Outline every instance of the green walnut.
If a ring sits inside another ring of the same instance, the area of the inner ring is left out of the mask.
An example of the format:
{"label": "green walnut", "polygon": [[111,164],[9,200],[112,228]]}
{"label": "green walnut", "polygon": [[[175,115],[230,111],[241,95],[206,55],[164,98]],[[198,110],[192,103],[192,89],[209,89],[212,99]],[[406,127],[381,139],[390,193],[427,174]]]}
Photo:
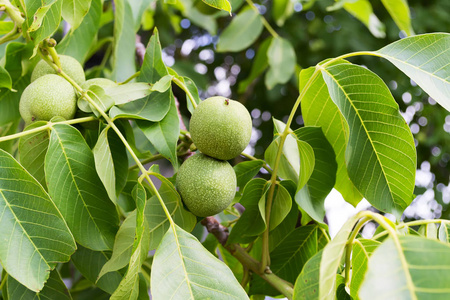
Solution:
{"label": "green walnut", "polygon": [[84,90],[86,90],[90,88],[91,86],[96,85],[101,87],[104,89],[111,87],[117,86],[117,83],[111,80],[104,78],[93,78],[84,82],[81,86]]}
{"label": "green walnut", "polygon": [[[79,62],[75,59],[70,56],[63,55],[59,55],[61,66],[62,70],[78,84],[81,85],[86,81],[84,72],[83,68]],[[49,74],[58,74],[45,60],[41,60],[35,67],[32,73],[31,82],[35,81],[39,77]]]}
{"label": "green walnut", "polygon": [[250,140],[252,129],[252,123],[250,115],[246,108],[239,102],[225,98],[225,97],[218,96],[209,98],[200,103],[194,111],[190,121],[190,131],[192,139],[197,148],[203,153],[212,157],[223,160],[229,160],[239,155],[246,147]]}
{"label": "green walnut", "polygon": [[214,159],[203,154],[198,153],[186,160],[181,166],[177,174],[176,185],[184,203],[191,212],[197,216],[201,217],[212,216],[222,211],[229,206],[234,198],[236,190],[236,176],[234,170],[228,162]]}
{"label": "green walnut", "polygon": [[77,97],[74,89],[70,83],[58,75],[49,74],[38,78],[28,86],[24,90],[21,97],[19,107],[20,113],[26,124],[30,123],[37,120],[45,120],[47,121],[56,116],[60,116],[68,120],[74,117],[76,110]]}

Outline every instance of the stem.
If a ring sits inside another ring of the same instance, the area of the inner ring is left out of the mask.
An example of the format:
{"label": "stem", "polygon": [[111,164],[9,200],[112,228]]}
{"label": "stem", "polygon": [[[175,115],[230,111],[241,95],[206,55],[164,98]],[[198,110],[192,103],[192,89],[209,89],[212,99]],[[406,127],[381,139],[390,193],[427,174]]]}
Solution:
{"label": "stem", "polygon": [[[434,223],[438,223],[443,224],[445,223],[450,224],[450,220],[438,219],[434,219],[430,220],[417,220],[404,223],[397,225],[396,224],[396,229],[401,229],[405,227],[417,226]],[[387,230],[372,237],[372,239],[376,240],[388,234]]]}
{"label": "stem", "polygon": [[120,85],[125,84],[129,82],[140,75],[140,71],[138,71],[132,75],[127,79],[124,81],[118,84]]}
{"label": "stem", "polygon": [[[241,155],[249,159],[250,160],[261,160],[249,154],[242,152]],[[263,167],[265,170],[269,172],[269,174],[272,174],[272,171],[264,161]]]}
{"label": "stem", "polygon": [[[155,161],[166,158],[163,155],[159,154],[153,156],[141,161],[141,164],[144,165],[154,161]],[[179,157],[181,157],[190,153],[192,151],[185,151],[187,152],[177,153],[178,158]],[[136,164],[130,167],[129,166],[129,170],[132,170],[138,168],[138,165]]]}
{"label": "stem", "polygon": [[13,22],[15,23],[18,28],[21,28],[21,26],[25,20],[22,16],[20,10],[11,4],[9,0],[0,0],[0,7],[4,7],[5,11]]}
{"label": "stem", "polygon": [[278,38],[279,36],[276,31],[275,31],[264,17],[264,16],[261,15],[258,9],[251,0],[246,0],[246,1],[251,8],[260,15],[262,22],[264,26],[274,38]]}
{"label": "stem", "polygon": [[188,88],[186,86],[182,81],[175,77],[172,78],[173,82],[178,86],[185,92],[189,99],[191,103],[194,108],[194,110],[197,106],[197,104],[194,99]]}
{"label": "stem", "polygon": [[267,198],[266,207],[266,221],[267,227],[263,234],[262,239],[262,268],[264,269],[270,264],[269,249],[269,230],[270,216],[272,205],[277,176],[278,169],[285,140],[291,131],[290,126],[301,101],[305,95],[307,91],[319,73],[320,72],[317,68],[310,78],[301,92],[294,105],[289,116],[286,126],[284,130],[280,135],[279,148],[278,146],[277,154],[272,172],[272,175],[270,180],[271,184],[268,194]]}
{"label": "stem", "polygon": [[92,121],[97,119],[94,117],[82,117],[84,118],[79,118],[65,121],[53,122],[49,122],[45,125],[31,129],[18,133],[2,137],[0,137],[0,142],[2,142],[14,139],[20,138],[20,137],[28,135],[52,128],[53,125],[58,124],[70,124],[68,125],[74,124]]}
{"label": "stem", "polygon": [[112,52],[112,45],[109,45],[106,50],[103,58],[100,65],[99,66],[95,73],[96,76],[94,77],[99,77],[102,70],[104,70],[104,69],[109,58]]}
{"label": "stem", "polygon": [[351,235],[347,241],[346,246],[345,267],[345,284],[348,288],[349,287],[350,281],[350,277],[351,257],[352,249],[354,241],[357,235],[361,229],[366,223],[366,222],[371,220],[370,217],[363,217],[357,224],[353,230]]}
{"label": "stem", "polygon": [[7,274],[3,277],[1,282],[0,283],[0,292],[1,292],[6,282],[8,277],[8,273],[5,273]]}
{"label": "stem", "polygon": [[16,24],[15,23],[13,30],[6,34],[0,38],[0,44],[2,44],[15,39],[19,37],[20,35],[20,31],[19,33],[18,28]]}

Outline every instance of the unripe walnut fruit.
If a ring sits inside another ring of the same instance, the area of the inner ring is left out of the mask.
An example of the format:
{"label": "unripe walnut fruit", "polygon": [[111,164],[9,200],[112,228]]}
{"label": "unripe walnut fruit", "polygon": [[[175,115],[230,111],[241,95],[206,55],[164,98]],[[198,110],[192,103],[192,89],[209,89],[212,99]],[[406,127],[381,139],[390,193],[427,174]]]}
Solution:
{"label": "unripe walnut fruit", "polygon": [[200,217],[212,216],[222,211],[229,206],[234,198],[236,190],[236,176],[234,170],[228,162],[214,159],[203,154],[198,153],[188,159],[183,163],[178,172],[176,182],[176,186],[181,196],[184,203],[192,213]]}
{"label": "unripe walnut fruit", "polygon": [[207,155],[222,160],[229,160],[239,155],[246,147],[250,140],[252,129],[252,123],[250,115],[247,109],[239,102],[220,96],[215,96],[207,99],[200,103],[194,111],[190,121],[190,131],[192,139],[198,150]]}
{"label": "unripe walnut fruit", "polygon": [[[58,55],[62,70],[79,85],[83,84],[86,80],[83,68],[79,62],[71,56],[63,55]],[[33,82],[40,77],[49,74],[58,74],[45,60],[41,60],[35,67],[32,73],[31,82]]]}
{"label": "unripe walnut fruit", "polygon": [[28,86],[27,86],[22,94],[20,101],[19,108],[21,116],[27,124],[37,120],[45,120],[47,121],[56,116],[60,116],[68,120],[73,118],[75,114],[77,97],[74,89],[70,83],[58,75],[49,74],[38,78]]}

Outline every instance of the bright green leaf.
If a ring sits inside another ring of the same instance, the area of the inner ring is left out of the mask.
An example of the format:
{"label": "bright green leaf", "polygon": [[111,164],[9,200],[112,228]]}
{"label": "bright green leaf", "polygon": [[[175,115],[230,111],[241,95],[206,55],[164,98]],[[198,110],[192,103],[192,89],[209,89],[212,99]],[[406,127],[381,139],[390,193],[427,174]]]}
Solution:
{"label": "bright green leaf", "polygon": [[[450,250],[449,246],[437,241],[415,236],[399,236],[397,241],[391,238],[389,238],[378,247],[369,259],[368,268],[359,292],[360,299],[386,299],[386,297],[393,299],[447,299],[450,293],[450,289],[448,285],[450,278]],[[380,285],[384,288],[379,289]],[[386,270],[392,270],[387,273]]]}
{"label": "bright green leaf", "polygon": [[294,2],[290,0],[275,0],[273,1],[272,14],[273,18],[278,26],[282,27],[287,19],[294,13]]}
{"label": "bright green leaf", "polygon": [[253,177],[257,175],[264,164],[264,161],[260,160],[253,160],[251,161],[247,161],[236,164],[233,168],[236,174],[237,186],[242,190],[245,186]]}
{"label": "bright green leaf", "polygon": [[157,249],[153,260],[151,278],[152,296],[154,300],[175,299],[181,298],[186,299],[212,298],[210,299],[248,299],[248,296],[227,266],[202,246],[195,237],[175,225],[170,227]]}
{"label": "bright green leaf", "polygon": [[0,150],[0,212],[0,241],[0,260],[4,269],[14,278],[29,289],[36,292],[42,289],[49,276],[50,271],[55,268],[58,262],[65,262],[69,260],[70,256],[76,249],[75,241],[63,217],[56,207],[52,200],[42,187],[10,154]]}
{"label": "bright green leaf", "polygon": [[450,59],[450,33],[436,33],[434,34],[426,34],[402,39],[387,46],[375,52],[392,63],[409,77],[416,83],[437,102],[450,112],[450,78],[448,75],[450,71],[450,65],[447,63]]}
{"label": "bright green leaf", "polygon": [[140,82],[131,82],[133,83],[128,83],[110,87],[104,89],[107,94],[114,99],[114,105],[120,105],[124,104],[143,98],[151,94],[151,89],[148,83]]}
{"label": "bright green leaf", "polygon": [[77,242],[93,250],[108,250],[112,248],[119,221],[117,212],[95,170],[94,156],[79,131],[69,125],[56,123],[53,127],[50,137],[50,142],[45,161],[45,171],[49,192],[68,224]]}
{"label": "bright green leaf", "polygon": [[8,72],[4,69],[4,67],[0,65],[0,89],[3,88],[7,88],[5,89],[11,90],[12,86],[12,81],[11,77]]}
{"label": "bright green leaf", "polygon": [[408,36],[414,35],[413,29],[411,25],[411,21],[410,12],[407,0],[381,0],[381,1],[399,28],[399,29],[404,31]]}
{"label": "bright green leaf", "polygon": [[[324,80],[322,76],[315,76],[310,83],[307,89],[304,93],[304,97],[301,103],[302,114],[306,126],[318,126],[322,127],[322,131],[333,148],[336,156],[336,160],[338,164],[338,169],[336,175],[336,181],[335,188],[341,193],[345,200],[355,206],[363,197],[350,180],[345,162],[345,152],[348,136],[348,126],[344,118],[340,113],[338,108],[331,99]],[[300,76],[300,81],[301,91],[306,88],[306,84],[310,79],[314,72],[315,68],[309,68],[301,71]]]}
{"label": "bright green leaf", "polygon": [[166,75],[156,82],[151,88],[152,91],[156,91],[160,93],[162,93],[164,92],[171,87],[171,84],[173,77],[172,75]]}
{"label": "bright green leaf", "polygon": [[362,22],[369,30],[372,34],[374,36],[378,38],[385,38],[386,34],[384,25],[377,17],[373,12],[372,4],[368,0],[359,0],[355,1],[348,1],[343,5],[344,9],[348,11],[352,15]]}
{"label": "bright green leaf", "polygon": [[349,175],[354,184],[369,202],[378,209],[387,212],[392,213],[399,218],[406,207],[412,202],[415,183],[416,153],[412,134],[408,126],[398,110],[398,106],[384,82],[376,75],[369,70],[359,66],[347,64],[339,64],[332,66],[326,67],[322,73],[332,99],[338,107],[349,125],[349,139],[346,151],[346,162]]}
{"label": "bright green leaf", "polygon": [[167,69],[165,65],[162,60],[161,44],[159,38],[159,31],[155,28],[146,49],[143,64],[141,68],[139,78],[138,76],[138,81],[154,84],[163,77],[169,74]]}
{"label": "bright green leaf", "polygon": [[208,5],[218,9],[226,11],[230,13],[231,15],[231,10],[232,8],[230,2],[227,0],[201,0]]}

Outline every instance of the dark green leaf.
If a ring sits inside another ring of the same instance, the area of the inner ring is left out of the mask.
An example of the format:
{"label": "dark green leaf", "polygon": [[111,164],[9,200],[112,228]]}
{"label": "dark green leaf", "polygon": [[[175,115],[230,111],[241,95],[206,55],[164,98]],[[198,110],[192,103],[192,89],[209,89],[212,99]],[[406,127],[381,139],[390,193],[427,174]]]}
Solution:
{"label": "dark green leaf", "polygon": [[272,14],[273,18],[278,26],[282,27],[287,19],[294,13],[294,2],[293,2],[289,0],[275,0],[273,1]]}
{"label": "dark green leaf", "polygon": [[333,149],[323,133],[320,127],[307,126],[294,131],[295,136],[300,140],[307,142],[313,149],[315,160],[314,169],[306,185],[296,194],[295,199],[298,205],[316,221],[322,224],[325,214],[324,203],[325,199],[334,186],[336,179],[337,165]]}
{"label": "dark green leaf", "polygon": [[255,57],[252,66],[249,76],[246,79],[239,82],[238,93],[244,93],[247,89],[249,85],[253,83],[253,82],[258,76],[264,72],[269,65],[268,61],[267,52],[272,40],[271,37],[264,40],[259,46]]}
{"label": "dark green leaf", "polygon": [[264,164],[264,161],[260,160],[255,160],[251,161],[248,161],[242,162],[234,166],[233,168],[236,174],[237,186],[242,190],[245,186],[253,177],[257,175]]}
{"label": "dark green leaf", "polygon": [[137,124],[151,143],[154,145],[158,152],[162,154],[166,158],[168,158],[176,170],[178,168],[177,149],[177,144],[180,132],[179,119],[174,97],[171,90],[168,90],[170,98],[170,109],[162,120],[158,122],[137,121]]}
{"label": "dark green leaf", "polygon": [[311,300],[322,299],[319,296],[319,281],[320,263],[321,265],[323,251],[321,250],[311,258],[307,262],[304,266],[300,274],[297,278],[294,287],[294,291],[293,300]]}
{"label": "dark green leaf", "polygon": [[7,285],[8,295],[9,299],[49,299],[68,300],[72,299],[68,290],[60,276],[57,270],[53,270],[50,275],[42,290],[38,293],[28,289],[17,281],[12,277],[8,277],[7,281]]}
{"label": "dark green leaf", "polygon": [[122,275],[117,271],[108,273],[100,278],[98,278],[100,272],[105,264],[109,258],[105,252],[93,251],[78,245],[78,249],[72,257],[72,260],[74,264],[84,277],[101,289],[111,294],[116,290],[118,286],[122,279]]}
{"label": "dark green leaf", "polygon": [[57,262],[65,262],[69,260],[71,254],[75,251],[76,247],[73,237],[66,223],[50,197],[38,182],[9,154],[0,149],[0,212],[0,241],[0,260],[4,269],[14,278],[29,289],[36,292],[42,289],[49,276],[50,271],[55,268]]}
{"label": "dark green leaf", "polygon": [[141,66],[140,74],[138,78],[138,81],[149,83],[153,84],[159,80],[163,77],[169,74],[167,69],[162,60],[161,46],[159,38],[159,34],[157,28],[155,28],[152,36],[147,46],[142,67]]}
{"label": "dark green leaf", "polygon": [[94,156],[78,130],[67,124],[56,124],[52,129],[49,146],[45,162],[45,172],[49,192],[68,224],[77,241],[81,244],[94,250],[108,250],[112,248],[119,221],[116,209],[103,186],[95,170]]}
{"label": "dark green leaf", "polygon": [[249,182],[245,187],[240,202],[245,208],[244,212],[236,223],[232,229],[227,242],[230,244],[238,242],[243,243],[247,243],[252,241],[267,228],[258,206],[259,201],[263,198],[264,200],[268,187],[268,183],[266,180],[259,178],[255,178]]}
{"label": "dark green leaf", "polygon": [[[270,267],[272,272],[283,279],[289,282],[294,282],[301,271],[306,262],[318,252],[317,245],[317,233],[318,229],[317,225],[310,225],[306,226],[302,226],[297,228],[284,238],[270,253],[271,263]],[[254,277],[250,285],[250,294],[262,294],[274,296],[278,295],[281,293],[271,286],[260,277]]]}

